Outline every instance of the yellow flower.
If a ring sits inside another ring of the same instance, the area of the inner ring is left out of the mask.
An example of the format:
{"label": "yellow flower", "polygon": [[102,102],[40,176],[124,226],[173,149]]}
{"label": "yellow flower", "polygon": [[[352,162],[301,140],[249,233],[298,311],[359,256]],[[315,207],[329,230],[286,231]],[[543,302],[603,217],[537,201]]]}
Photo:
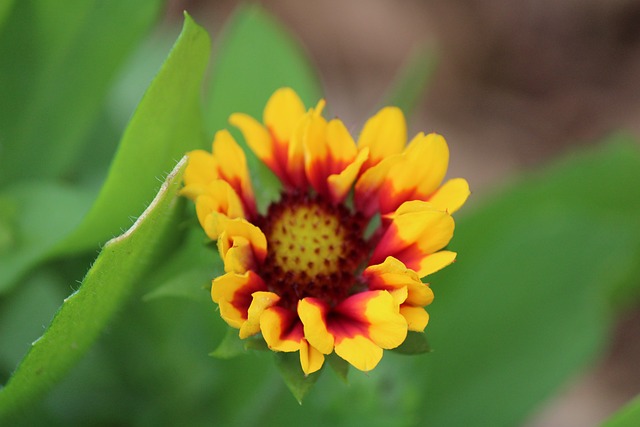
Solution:
{"label": "yellow flower", "polygon": [[[198,220],[208,236],[217,241],[219,253],[224,262],[225,274],[212,280],[211,299],[219,305],[221,316],[243,339],[260,333],[272,351],[299,352],[302,370],[307,374],[320,370],[326,355],[334,352],[356,368],[368,372],[380,362],[384,349],[394,349],[404,342],[408,331],[424,331],[429,319],[424,307],[433,301],[433,292],[420,279],[452,263],[457,254],[443,249],[453,237],[454,222],[450,214],[462,206],[470,193],[466,180],[458,178],[442,183],[448,164],[448,148],[443,136],[418,134],[406,147],[406,125],[403,113],[395,107],[385,107],[366,123],[356,143],[340,119],[326,120],[322,115],[324,100],[308,111],[294,91],[286,87],[275,92],[266,104],[262,123],[243,113],[232,114],[230,123],[239,128],[252,151],[273,171],[283,184],[282,196],[262,214],[257,209],[244,153],[226,129],[215,134],[211,153],[200,150],[190,152],[182,193],[195,201]],[[380,222],[373,233],[364,233],[373,217],[380,214]]]}

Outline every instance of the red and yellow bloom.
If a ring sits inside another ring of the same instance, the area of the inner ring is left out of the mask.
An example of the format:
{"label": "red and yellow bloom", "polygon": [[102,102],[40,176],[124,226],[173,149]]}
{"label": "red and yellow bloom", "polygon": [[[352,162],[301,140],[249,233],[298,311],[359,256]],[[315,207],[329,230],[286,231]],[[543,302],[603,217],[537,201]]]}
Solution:
{"label": "red and yellow bloom", "polygon": [[[465,179],[453,179],[442,184],[448,165],[448,148],[443,136],[419,134],[406,146],[406,124],[401,110],[387,106],[366,122],[356,143],[340,119],[326,120],[322,115],[324,100],[307,110],[293,89],[284,88],[275,92],[266,104],[262,122],[242,113],[231,115],[230,123],[239,128],[252,151],[270,168],[283,184],[282,196],[263,212],[258,212],[244,153],[226,130],[216,133],[211,153],[201,150],[190,152],[183,194],[195,201],[198,219],[206,234],[217,243],[226,274],[213,279],[211,294],[223,318],[243,339],[260,333],[272,351],[299,352],[302,369],[307,374],[320,370],[327,354],[335,353],[360,370],[369,371],[379,363],[384,349],[394,349],[404,342],[408,331],[424,331],[429,319],[424,307],[433,301],[433,292],[421,279],[453,262],[457,254],[443,249],[453,237],[454,223],[451,214],[464,203],[470,192]],[[364,232],[374,216],[380,215],[379,227],[372,233]]]}

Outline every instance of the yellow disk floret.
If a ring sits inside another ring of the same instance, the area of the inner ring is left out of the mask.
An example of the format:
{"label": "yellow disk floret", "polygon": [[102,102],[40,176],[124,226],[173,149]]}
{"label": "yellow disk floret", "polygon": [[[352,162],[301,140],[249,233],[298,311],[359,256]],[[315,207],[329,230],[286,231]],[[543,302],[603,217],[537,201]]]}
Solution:
{"label": "yellow disk floret", "polygon": [[289,209],[285,210],[274,224],[270,238],[271,250],[274,255],[273,261],[285,271],[300,273],[304,272],[311,277],[321,273],[328,274],[338,271],[339,267],[339,259],[344,257],[343,251],[345,231],[342,227],[337,216],[324,210],[321,206],[311,204],[309,205],[293,206]]}

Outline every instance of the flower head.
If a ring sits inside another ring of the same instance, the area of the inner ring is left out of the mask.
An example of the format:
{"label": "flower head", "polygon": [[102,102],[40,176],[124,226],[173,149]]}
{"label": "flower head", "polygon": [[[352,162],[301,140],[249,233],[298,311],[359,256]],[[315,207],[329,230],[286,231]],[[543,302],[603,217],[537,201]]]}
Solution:
{"label": "flower head", "polygon": [[334,352],[360,370],[369,371],[379,363],[384,349],[394,349],[404,342],[408,331],[424,331],[429,319],[424,307],[433,301],[433,292],[421,279],[453,262],[457,254],[444,249],[453,236],[454,224],[451,214],[463,204],[470,193],[465,179],[453,179],[442,184],[448,165],[448,147],[442,135],[418,133],[406,146],[406,124],[401,110],[387,106],[366,122],[356,143],[340,119],[326,120],[322,115],[324,100],[307,110],[293,89],[285,88],[277,90],[267,102],[262,122],[242,113],[232,114],[229,122],[240,130],[255,155],[271,169],[284,185],[280,197],[263,212],[257,210],[245,155],[228,131],[222,129],[215,136],[211,153],[201,150],[190,152],[182,193],[195,201],[198,219],[206,234],[217,243],[226,273],[212,281],[211,295],[225,321],[238,330],[243,339],[260,333],[271,350],[299,353],[302,370],[307,374],[320,370],[326,355]]}

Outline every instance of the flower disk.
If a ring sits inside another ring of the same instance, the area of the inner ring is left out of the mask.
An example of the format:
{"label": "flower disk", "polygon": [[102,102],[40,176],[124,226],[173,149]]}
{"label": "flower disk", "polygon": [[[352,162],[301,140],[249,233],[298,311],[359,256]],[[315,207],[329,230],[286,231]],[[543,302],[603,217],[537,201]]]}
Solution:
{"label": "flower disk", "polygon": [[366,243],[362,237],[365,219],[360,215],[353,215],[342,205],[335,206],[327,202],[320,196],[310,197],[306,195],[285,195],[279,202],[271,205],[266,216],[257,220],[269,243],[268,256],[260,272],[268,288],[284,299],[283,304],[294,310],[299,300],[308,297],[318,298],[334,306],[348,296],[355,284],[355,272],[367,254]]}
{"label": "flower disk", "polygon": [[252,151],[279,178],[283,186],[279,199],[270,204],[264,213],[258,211],[244,152],[226,129],[216,133],[211,152],[197,150],[189,153],[182,194],[195,202],[198,220],[208,237],[216,241],[226,272],[212,281],[211,296],[225,322],[238,330],[241,339],[260,334],[271,351],[299,352],[301,368],[307,375],[322,368],[326,355],[335,353],[358,369],[369,372],[381,361],[383,350],[399,347],[410,331],[423,332],[430,318],[424,307],[433,301],[433,291],[421,280],[455,261],[456,253],[444,249],[453,236],[454,222],[451,214],[462,206],[470,193],[467,182],[460,177],[443,182],[450,153],[442,135],[420,133],[407,144],[405,116],[396,107],[385,107],[366,122],[356,142],[340,119],[326,120],[322,115],[324,100],[307,110],[297,94],[287,87],[277,90],[266,103],[262,122],[242,113],[233,114],[228,121],[239,128]]}

